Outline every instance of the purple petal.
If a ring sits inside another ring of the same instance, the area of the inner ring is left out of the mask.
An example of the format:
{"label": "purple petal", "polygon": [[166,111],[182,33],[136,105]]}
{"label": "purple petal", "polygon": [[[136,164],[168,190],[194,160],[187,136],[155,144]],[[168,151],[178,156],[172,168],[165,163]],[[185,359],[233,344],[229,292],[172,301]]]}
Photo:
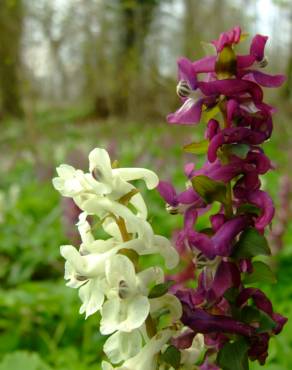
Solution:
{"label": "purple petal", "polygon": [[206,257],[210,259],[214,259],[216,255],[214,245],[211,239],[205,234],[197,232],[193,230],[189,233],[188,238],[189,244],[191,248],[195,248],[203,253]]}
{"label": "purple petal", "polygon": [[184,165],[184,172],[186,176],[190,179],[190,178],[194,176],[192,174],[193,172],[195,167],[194,163],[188,163]]}
{"label": "purple petal", "polygon": [[169,123],[186,124],[194,124],[199,123],[201,117],[202,111],[203,99],[199,99],[198,101],[194,101],[193,99],[189,98],[184,103],[175,113],[172,113],[167,116],[167,120]]}
{"label": "purple petal", "polygon": [[244,143],[253,145],[257,145],[263,142],[266,138],[266,134],[263,132],[257,132],[249,129],[245,127],[234,127],[228,128],[223,130],[219,133],[213,137],[209,144],[208,151],[208,160],[213,163],[217,157],[217,152],[218,148],[224,144],[235,143]]}
{"label": "purple petal", "polygon": [[224,95],[228,97],[236,96],[242,94],[249,93],[255,102],[261,102],[263,98],[263,93],[261,88],[256,84],[251,81],[244,80],[240,79],[226,79],[222,80],[218,80],[209,82],[204,82],[202,81],[198,82],[198,86],[202,92],[206,96],[213,96]]}
{"label": "purple petal", "polygon": [[250,347],[248,353],[250,359],[254,361],[258,360],[261,365],[265,365],[264,364],[268,355],[268,348],[270,336],[266,333],[261,333],[250,338]]}
{"label": "purple petal", "polygon": [[233,99],[229,100],[228,100],[226,107],[227,115],[227,121],[229,128],[232,124],[232,120],[236,111],[238,110],[239,105],[237,101]]}
{"label": "purple petal", "polygon": [[222,261],[218,267],[210,290],[207,297],[208,300],[215,300],[223,296],[228,289],[232,287],[238,287],[241,281],[240,277],[240,273],[235,263]]}
{"label": "purple petal", "polygon": [[246,288],[241,291],[241,292],[238,297],[236,302],[239,307],[241,307],[247,303],[248,299],[252,298],[257,308],[263,311],[269,315],[270,316],[272,316],[273,312],[273,308],[271,302],[262,291],[256,288]]}
{"label": "purple petal", "polygon": [[254,329],[250,326],[223,315],[212,315],[199,308],[193,308],[183,303],[183,314],[181,320],[183,323],[197,333],[201,333],[206,334],[219,332],[226,333],[230,333],[237,334],[245,336],[251,336],[254,331]]}
{"label": "purple petal", "polygon": [[276,323],[277,325],[275,329],[273,330],[275,334],[279,334],[282,330],[284,326],[288,320],[287,318],[277,313],[273,313],[272,318]]}
{"label": "purple petal", "polygon": [[195,208],[194,207],[190,207],[185,213],[184,220],[184,229],[187,230],[191,230],[193,227],[195,223],[198,216],[198,214]]}
{"label": "purple petal", "polygon": [[191,61],[184,57],[183,57],[177,60],[178,67],[178,72],[179,80],[183,80],[187,81],[192,89],[194,91],[197,87],[197,81],[196,74],[194,70],[193,65]]}
{"label": "purple petal", "polygon": [[[194,191],[194,189],[190,187],[188,189],[177,195],[177,201],[182,204],[191,204],[196,202],[200,200],[201,199],[198,194]],[[200,202],[201,204],[203,203],[201,202]]]}
{"label": "purple petal", "polygon": [[157,187],[157,189],[162,198],[170,205],[175,207],[176,206],[178,205],[178,202],[176,198],[176,191],[174,187],[169,183],[164,181],[160,181]]}
{"label": "purple petal", "polygon": [[280,74],[276,75],[271,75],[258,71],[254,70],[256,71],[251,71],[247,74],[243,78],[250,81],[253,81],[260,85],[264,87],[279,87],[284,83],[286,79],[285,75]]}
{"label": "purple petal", "polygon": [[249,67],[253,65],[256,59],[255,58],[253,55],[238,55],[237,58],[237,68],[240,69],[244,69]]}
{"label": "purple petal", "polygon": [[195,72],[198,73],[207,73],[214,72],[215,70],[216,56],[208,56],[193,62],[193,67]]}
{"label": "purple petal", "polygon": [[214,119],[210,119],[207,125],[207,128],[205,132],[205,138],[210,140],[218,133],[220,126],[218,121]]}
{"label": "purple petal", "polygon": [[247,197],[247,201],[255,205],[261,209],[262,211],[260,216],[256,219],[255,223],[255,227],[260,231],[264,230],[265,227],[270,224],[274,216],[275,211],[272,199],[270,197],[266,192],[259,190],[255,190],[257,191],[250,192]]}
{"label": "purple petal", "polygon": [[241,172],[242,168],[243,161],[237,158],[236,158],[232,160],[232,162],[226,165],[222,165],[219,159],[212,163],[208,161],[204,164],[202,168],[198,170],[192,172],[192,176],[204,175],[218,181],[228,182],[229,181]]}
{"label": "purple petal", "polygon": [[252,40],[252,42],[250,48],[250,54],[254,56],[255,57],[257,61],[259,61],[263,60],[264,56],[264,51],[265,45],[268,39],[268,37],[257,34]]}
{"label": "purple petal", "polygon": [[212,238],[212,242],[214,246],[214,251],[216,255],[222,256],[226,256],[230,255],[231,251],[232,243],[233,239],[247,226],[247,219],[243,216],[239,216],[224,223]]}
{"label": "purple petal", "polygon": [[210,220],[212,225],[212,228],[216,233],[218,230],[226,221],[225,215],[221,213],[213,215],[210,216]]}
{"label": "purple petal", "polygon": [[239,43],[241,35],[241,28],[238,26],[237,26],[232,29],[226,32],[221,33],[218,40],[213,40],[212,42],[215,46],[218,52],[222,51],[222,50],[226,45],[230,45]]}
{"label": "purple petal", "polygon": [[191,347],[193,339],[195,335],[195,333],[191,330],[186,330],[185,332],[177,337],[172,338],[171,340],[171,344],[175,346],[176,348],[181,349],[186,349],[190,347]]}

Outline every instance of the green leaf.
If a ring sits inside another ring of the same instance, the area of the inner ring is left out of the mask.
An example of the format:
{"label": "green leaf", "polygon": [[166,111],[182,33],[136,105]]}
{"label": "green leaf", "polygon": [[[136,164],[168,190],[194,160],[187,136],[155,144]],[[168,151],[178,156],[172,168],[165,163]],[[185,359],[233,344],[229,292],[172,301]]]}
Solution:
{"label": "green leaf", "polygon": [[254,214],[258,216],[262,213],[261,212],[260,208],[259,208],[253,204],[248,203],[244,203],[239,206],[237,210],[237,214],[244,214],[248,213],[250,214]]}
{"label": "green leaf", "polygon": [[246,274],[246,275],[243,281],[246,284],[250,284],[259,282],[272,284],[276,283],[276,279],[274,274],[270,267],[266,264],[260,261],[257,261],[253,263],[253,272],[250,274]]}
{"label": "green leaf", "polygon": [[233,253],[232,257],[237,258],[235,259],[250,258],[259,255],[270,255],[271,253],[266,238],[261,234],[254,228],[249,228],[243,232],[240,236],[239,241],[235,244]]}
{"label": "green leaf", "polygon": [[167,281],[167,282],[155,285],[150,291],[148,297],[151,298],[156,298],[161,296],[167,293],[170,287],[173,285],[174,281],[170,280],[171,281]]}
{"label": "green leaf", "polygon": [[250,146],[246,144],[227,144],[223,146],[223,152],[229,155],[235,155],[240,158],[243,159],[245,159],[250,149]]}
{"label": "green leaf", "polygon": [[215,65],[215,69],[218,79],[226,79],[236,75],[237,67],[237,62],[236,55],[232,47],[228,45],[223,48],[223,49],[219,54]]}
{"label": "green leaf", "polygon": [[205,123],[208,123],[210,119],[214,118],[220,111],[220,109],[218,105],[213,106],[215,107],[204,109],[203,107],[202,118],[201,116],[201,121]]}
{"label": "green leaf", "polygon": [[197,143],[192,143],[184,146],[183,148],[184,152],[195,154],[204,154],[206,153],[208,149],[209,142],[208,140],[204,140],[204,141]]}
{"label": "green leaf", "polygon": [[224,370],[248,370],[249,368],[247,352],[249,347],[245,339],[242,338],[232,343],[226,343],[220,351],[217,357],[217,364]]}
{"label": "green leaf", "polygon": [[165,362],[170,365],[175,369],[178,369],[180,365],[181,358],[181,354],[180,351],[174,346],[172,345],[171,344],[161,356],[161,359]]}
{"label": "green leaf", "polygon": [[193,187],[198,194],[204,199],[207,204],[211,203],[215,201],[218,201],[222,203],[226,203],[226,186],[223,182],[219,181],[212,180],[212,179],[204,175],[200,175],[192,178],[191,180]]}
{"label": "green leaf", "polygon": [[246,306],[242,309],[241,314],[241,320],[247,324],[251,324],[258,323],[260,327],[256,328],[258,333],[266,332],[272,330],[276,327],[276,323],[275,322],[271,317],[261,310],[255,307],[251,306]]}

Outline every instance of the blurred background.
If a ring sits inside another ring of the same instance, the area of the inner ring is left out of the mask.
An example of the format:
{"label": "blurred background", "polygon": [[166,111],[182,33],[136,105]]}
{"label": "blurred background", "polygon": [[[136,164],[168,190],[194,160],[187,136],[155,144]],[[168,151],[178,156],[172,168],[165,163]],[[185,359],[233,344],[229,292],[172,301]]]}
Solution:
{"label": "blurred background", "polygon": [[[292,176],[291,172],[292,144],[291,118],[292,112],[292,1],[288,0],[23,0],[0,0],[0,159],[0,370],[96,370],[102,354],[103,339],[98,332],[98,315],[85,319],[78,314],[80,302],[76,291],[65,287],[63,276],[63,261],[59,255],[59,245],[64,244],[78,245],[78,236],[74,227],[79,212],[69,200],[61,199],[50,183],[58,164],[67,163],[86,169],[88,152],[96,146],[106,147],[121,166],[145,166],[157,172],[161,179],[172,180],[177,186],[184,187],[183,163],[191,159],[199,166],[204,158],[183,156],[182,145],[203,137],[204,124],[194,127],[169,127],[164,117],[180,105],[175,93],[176,79],[176,59],[182,55],[195,59],[205,56],[201,41],[207,42],[218,37],[219,33],[239,24],[248,34],[262,33],[270,37],[266,50],[269,60],[268,70],[273,73],[285,72],[288,82],[278,91],[266,91],[266,101],[278,107],[274,122],[274,137],[266,146],[267,153],[272,159],[276,170],[265,177],[264,185],[271,194],[278,208],[269,238],[274,254],[270,262],[278,277],[278,285],[259,285],[273,300],[275,309],[291,318],[284,331],[278,338],[272,339],[269,361],[265,368],[271,370],[292,370],[292,234],[291,216]],[[155,191],[144,194],[149,204],[151,220],[155,231],[170,237],[181,224],[179,216],[166,216],[163,202]],[[249,44],[246,40],[241,47],[248,51]]]}

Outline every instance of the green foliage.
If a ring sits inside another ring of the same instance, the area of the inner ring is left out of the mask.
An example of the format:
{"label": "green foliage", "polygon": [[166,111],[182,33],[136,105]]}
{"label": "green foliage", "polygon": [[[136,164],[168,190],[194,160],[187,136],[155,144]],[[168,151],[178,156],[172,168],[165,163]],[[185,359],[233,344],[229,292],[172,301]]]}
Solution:
{"label": "green foliage", "polygon": [[[119,144],[115,152],[121,166],[145,166],[159,173],[160,179],[172,179],[178,189],[184,189],[186,178],[182,175],[181,142],[203,141],[203,134],[191,133],[190,127],[173,127],[171,135],[166,124],[144,125],[129,122],[123,125],[119,122],[110,121],[105,123],[95,122],[83,123],[88,110],[77,108],[67,112],[45,112],[37,116],[38,128],[42,132],[35,145],[26,140],[24,125],[13,122],[3,128],[2,139],[7,144],[2,151],[2,166],[0,170],[0,280],[1,284],[0,297],[0,370],[18,370],[15,363],[11,366],[9,361],[21,361],[26,364],[20,370],[29,369],[29,365],[58,370],[99,370],[98,364],[102,357],[102,346],[105,339],[98,331],[98,317],[94,315],[85,320],[78,312],[80,305],[77,291],[66,287],[63,278],[64,263],[59,254],[59,245],[73,243],[65,235],[63,206],[60,197],[52,187],[51,182],[55,166],[63,162],[74,163],[70,154],[77,151],[78,162],[84,154],[85,160],[79,164],[85,169],[87,152],[96,146],[109,146],[114,131]],[[280,257],[273,258],[273,270],[277,271],[278,284],[273,286],[259,282],[255,283],[268,294],[274,305],[274,309],[292,318],[292,269],[292,227],[291,222],[284,241],[285,247]],[[136,183],[149,205],[149,218],[155,231],[168,237],[182,225],[181,216],[170,216],[166,213],[164,202],[156,191],[146,192],[141,183]],[[290,370],[292,366],[292,319],[280,335],[272,339],[266,370]],[[283,166],[287,161],[287,152],[280,150],[283,138],[275,145],[267,144],[269,153]],[[278,175],[275,171],[267,176],[266,186],[277,203],[278,197]],[[221,207],[219,203],[214,203],[209,211],[200,218],[196,228],[203,229],[209,227],[209,216]],[[164,266],[161,257],[143,256],[143,264],[148,267],[154,262]],[[168,312],[161,312],[158,319],[162,328],[168,325]],[[262,369],[257,363],[250,363],[251,370]],[[195,161],[198,168],[203,160],[199,156]],[[256,245],[254,241],[251,248],[247,248],[251,254]],[[161,157],[167,160],[161,163]],[[251,214],[257,211],[251,208]],[[263,325],[270,325],[263,320]],[[73,123],[77,118],[78,124]],[[198,126],[198,130],[205,128]]]}
{"label": "green foliage", "polygon": [[179,350],[175,347],[172,345],[170,346],[169,346],[161,356],[161,359],[165,362],[171,366],[175,369],[178,369],[180,365],[181,358],[181,354]]}
{"label": "green foliage", "polygon": [[208,149],[209,141],[207,140],[202,141],[197,143],[192,143],[184,146],[183,149],[186,153],[199,154],[204,154],[206,153]]}
{"label": "green foliage", "polygon": [[217,201],[222,203],[226,203],[226,186],[223,182],[219,181],[216,181],[204,175],[198,175],[200,176],[196,176],[191,179],[193,187],[200,196],[204,199],[207,204]]}
{"label": "green foliage", "polygon": [[217,362],[222,369],[223,370],[248,370],[249,368],[247,353],[249,347],[248,344],[244,338],[241,338],[234,342],[225,344],[218,354],[217,358]]}
{"label": "green foliage", "polygon": [[270,249],[267,241],[265,237],[261,234],[254,228],[249,228],[243,232],[240,236],[239,240],[234,247],[234,251],[232,256],[237,259],[250,258],[259,255],[270,255]]}
{"label": "green foliage", "polygon": [[167,293],[169,289],[174,282],[172,281],[167,281],[167,282],[155,285],[150,291],[148,297],[151,298],[156,298],[161,296]]}
{"label": "green foliage", "polygon": [[272,284],[276,283],[276,279],[274,274],[270,267],[268,265],[263,262],[259,261],[255,261],[254,263],[253,261],[253,270],[251,274],[246,274],[244,281],[245,284],[249,284],[258,283],[258,282]]}

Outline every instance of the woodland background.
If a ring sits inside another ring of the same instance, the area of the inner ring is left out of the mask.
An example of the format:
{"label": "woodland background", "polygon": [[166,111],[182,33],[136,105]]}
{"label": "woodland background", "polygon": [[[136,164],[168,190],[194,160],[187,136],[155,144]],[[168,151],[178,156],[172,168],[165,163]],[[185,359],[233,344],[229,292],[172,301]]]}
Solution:
{"label": "woodland background", "polygon": [[[97,329],[99,319],[97,315],[86,320],[78,314],[79,302],[77,292],[66,287],[63,278],[63,261],[59,255],[59,245],[64,244],[79,244],[74,226],[78,212],[70,201],[61,199],[50,183],[57,165],[66,162],[86,169],[88,151],[97,146],[106,147],[122,166],[145,166],[157,172],[161,179],[172,180],[177,186],[184,187],[183,163],[191,159],[199,166],[204,158],[188,157],[182,154],[181,146],[202,137],[204,124],[194,127],[169,127],[165,121],[165,116],[180,104],[175,92],[176,80],[176,60],[181,54],[195,60],[205,54],[201,42],[216,39],[219,33],[238,24],[249,34],[262,33],[270,37],[267,47],[269,70],[273,73],[285,72],[288,81],[279,91],[267,91],[267,101],[278,107],[275,117],[275,135],[266,146],[275,166],[275,171],[266,176],[265,186],[271,193],[278,208],[270,239],[274,254],[270,262],[278,278],[278,285],[272,286],[260,281],[259,286],[272,297],[275,309],[291,318],[282,334],[272,341],[269,361],[265,368],[269,370],[292,370],[292,229],[291,216],[292,176],[291,171],[292,145],[292,1],[251,0],[7,0],[0,0],[0,249],[0,370],[95,370],[102,355],[103,339]],[[163,202],[156,192],[146,193],[153,227],[156,231],[169,237],[181,224],[180,217],[166,215]],[[247,49],[248,41],[241,46]],[[255,364],[252,369],[260,368]]]}

